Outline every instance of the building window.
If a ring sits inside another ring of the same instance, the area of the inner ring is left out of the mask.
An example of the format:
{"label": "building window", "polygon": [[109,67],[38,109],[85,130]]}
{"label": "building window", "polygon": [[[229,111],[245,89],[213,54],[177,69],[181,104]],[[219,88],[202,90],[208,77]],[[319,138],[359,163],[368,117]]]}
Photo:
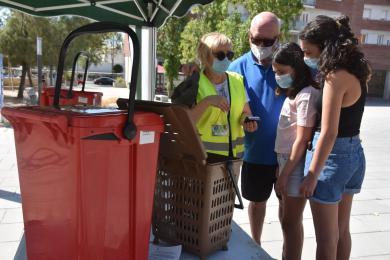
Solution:
{"label": "building window", "polygon": [[387,14],[387,10],[381,10],[380,15],[378,18],[380,19],[378,20],[386,20]]}
{"label": "building window", "polygon": [[363,12],[363,18],[368,19],[372,18],[371,17],[371,9],[365,8]]}
{"label": "building window", "polygon": [[384,41],[384,35],[378,35],[377,39],[377,43],[378,45],[382,45],[384,43],[383,39]]}
{"label": "building window", "polygon": [[308,21],[309,14],[307,13],[302,13],[301,20],[302,22],[306,24]]}
{"label": "building window", "polygon": [[383,20],[390,20],[390,14],[389,10],[384,10],[383,13]]}
{"label": "building window", "polygon": [[378,42],[378,35],[376,34],[365,34],[364,37],[364,43],[367,44],[377,44]]}

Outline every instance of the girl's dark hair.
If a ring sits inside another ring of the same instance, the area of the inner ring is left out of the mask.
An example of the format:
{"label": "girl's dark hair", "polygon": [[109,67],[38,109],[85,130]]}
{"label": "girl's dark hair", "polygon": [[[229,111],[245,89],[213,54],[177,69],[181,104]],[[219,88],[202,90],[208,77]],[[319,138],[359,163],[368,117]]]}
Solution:
{"label": "girl's dark hair", "polygon": [[331,72],[333,72],[339,69],[344,69],[358,78],[360,82],[366,84],[371,76],[371,69],[369,64],[364,55],[358,47],[358,41],[355,37],[349,25],[349,19],[346,15],[335,19],[326,16],[320,15],[316,17],[316,19],[308,23],[299,35],[299,39],[308,41],[310,43],[318,46],[321,52],[319,63],[319,70],[322,80]]}
{"label": "girl's dark hair", "polygon": [[274,53],[273,58],[273,62],[278,64],[291,66],[293,68],[294,72],[293,82],[291,87],[287,89],[283,89],[277,86],[276,93],[278,95],[284,93],[289,97],[293,98],[304,88],[310,86],[317,87],[318,84],[313,80],[310,68],[305,64],[304,59],[304,54],[299,45],[295,43],[292,42],[281,45],[278,50]]}

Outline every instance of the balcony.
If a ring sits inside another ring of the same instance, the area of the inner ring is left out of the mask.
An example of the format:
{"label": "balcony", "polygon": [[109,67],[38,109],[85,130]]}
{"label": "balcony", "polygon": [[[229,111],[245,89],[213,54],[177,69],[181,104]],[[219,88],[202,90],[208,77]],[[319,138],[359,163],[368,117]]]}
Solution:
{"label": "balcony", "polygon": [[302,0],[302,2],[304,5],[313,6],[314,7],[316,3],[316,0]]}

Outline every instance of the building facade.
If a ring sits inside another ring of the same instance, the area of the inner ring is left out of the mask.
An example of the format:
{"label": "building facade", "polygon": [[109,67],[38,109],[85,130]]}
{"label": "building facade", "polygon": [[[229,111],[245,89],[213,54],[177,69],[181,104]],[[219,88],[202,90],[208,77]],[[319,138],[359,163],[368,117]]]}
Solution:
{"label": "building facade", "polygon": [[318,15],[326,15],[334,18],[342,15],[346,15],[350,18],[351,28],[361,43],[361,47],[372,67],[373,71],[373,75],[372,79],[369,83],[368,95],[390,99],[390,0],[303,0],[305,9],[302,13],[296,20],[293,27],[292,34],[293,40],[297,40],[297,36],[299,32],[306,24],[314,19]]}

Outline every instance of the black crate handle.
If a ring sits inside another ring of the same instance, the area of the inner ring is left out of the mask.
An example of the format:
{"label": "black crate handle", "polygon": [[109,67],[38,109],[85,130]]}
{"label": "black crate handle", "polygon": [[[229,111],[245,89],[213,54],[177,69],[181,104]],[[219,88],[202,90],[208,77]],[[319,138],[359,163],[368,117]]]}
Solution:
{"label": "black crate handle", "polygon": [[61,85],[64,67],[65,58],[69,44],[75,38],[82,35],[89,34],[113,32],[123,32],[128,34],[132,41],[133,45],[133,63],[131,75],[130,90],[129,97],[127,121],[123,129],[123,133],[127,140],[132,140],[136,136],[137,130],[133,120],[134,118],[134,111],[135,95],[137,82],[140,54],[140,46],[138,38],[134,31],[126,25],[112,22],[95,22],[81,27],[71,32],[66,38],[61,48],[57,70],[57,76],[55,88],[55,92],[53,106],[59,109],[59,102],[61,89]]}
{"label": "black crate handle", "polygon": [[244,207],[240,191],[239,192],[238,186],[235,180],[235,178],[233,172],[233,162],[230,160],[229,159],[226,163],[226,168],[229,176],[233,185],[234,189],[239,201],[239,204],[234,204],[234,207],[240,209],[244,209]]}
{"label": "black crate handle", "polygon": [[83,77],[82,90],[80,91],[84,92],[87,74],[89,63],[90,57],[89,53],[84,51],[81,51],[76,54],[76,55],[73,62],[71,78],[69,90],[67,96],[67,98],[72,98],[73,95],[72,92],[74,81],[76,65],[77,65],[78,58],[82,55],[86,57],[86,63]]}

